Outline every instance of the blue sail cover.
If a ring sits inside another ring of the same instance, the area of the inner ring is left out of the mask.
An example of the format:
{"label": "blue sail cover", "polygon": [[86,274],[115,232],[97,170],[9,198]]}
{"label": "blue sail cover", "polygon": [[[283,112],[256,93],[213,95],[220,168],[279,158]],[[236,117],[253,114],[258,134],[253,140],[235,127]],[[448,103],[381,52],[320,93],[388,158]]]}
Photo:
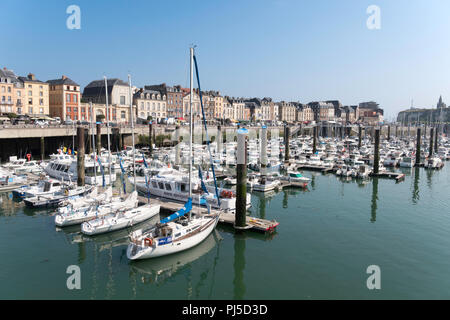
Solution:
{"label": "blue sail cover", "polygon": [[171,221],[190,212],[192,209],[192,198],[189,198],[187,202],[185,203],[184,207],[179,210],[175,213],[164,219],[159,222],[164,224]]}
{"label": "blue sail cover", "polygon": [[143,159],[143,161],[145,168],[148,168],[148,166],[146,162],[145,157],[146,156],[142,155]]}

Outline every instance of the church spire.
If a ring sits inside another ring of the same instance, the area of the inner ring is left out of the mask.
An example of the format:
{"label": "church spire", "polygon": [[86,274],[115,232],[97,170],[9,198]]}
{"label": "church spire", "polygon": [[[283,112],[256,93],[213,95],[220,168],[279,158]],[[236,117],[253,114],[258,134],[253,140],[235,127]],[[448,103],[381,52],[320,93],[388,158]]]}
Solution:
{"label": "church spire", "polygon": [[441,94],[437,105],[438,110],[440,107],[441,109],[443,104],[442,100],[442,96]]}

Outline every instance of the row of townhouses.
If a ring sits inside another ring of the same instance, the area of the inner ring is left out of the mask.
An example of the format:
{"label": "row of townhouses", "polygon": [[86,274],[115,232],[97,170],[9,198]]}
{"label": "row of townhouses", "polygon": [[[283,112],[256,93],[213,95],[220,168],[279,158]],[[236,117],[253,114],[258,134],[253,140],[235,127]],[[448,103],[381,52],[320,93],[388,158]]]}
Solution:
{"label": "row of townhouses", "polygon": [[[11,70],[4,68],[0,70],[0,113],[5,114],[58,117],[63,120],[91,121],[91,106],[95,116],[109,117],[109,121],[126,123],[130,122],[130,101],[135,119],[163,121],[168,118],[187,119],[191,97],[189,89],[178,86],[169,86],[165,84],[147,85],[142,88],[131,87],[124,81],[116,78],[107,80],[106,86],[104,80],[94,80],[85,87],[82,93],[78,84],[66,76],[57,79],[45,81],[38,80],[31,72],[26,77],[18,76]],[[312,102],[304,104],[298,102],[274,101],[270,98],[245,98],[224,96],[218,91],[202,91],[200,96],[198,90],[194,90],[192,98],[192,112],[195,120],[205,119],[210,121],[227,122],[240,122],[244,121],[261,122],[313,122],[334,121],[342,123],[350,123],[361,122],[375,124],[383,121],[383,111],[376,102],[363,102],[356,106],[343,106],[338,100]],[[108,97],[108,108],[106,108],[106,97]],[[201,104],[205,107],[202,113]]]}

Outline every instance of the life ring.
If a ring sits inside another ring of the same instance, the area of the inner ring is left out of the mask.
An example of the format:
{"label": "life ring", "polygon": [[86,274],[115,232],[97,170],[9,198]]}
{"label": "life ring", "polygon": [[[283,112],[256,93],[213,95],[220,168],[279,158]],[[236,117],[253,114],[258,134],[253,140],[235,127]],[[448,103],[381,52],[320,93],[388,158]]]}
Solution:
{"label": "life ring", "polygon": [[152,239],[147,237],[147,238],[144,239],[144,242],[145,246],[152,246],[153,242],[153,241]]}

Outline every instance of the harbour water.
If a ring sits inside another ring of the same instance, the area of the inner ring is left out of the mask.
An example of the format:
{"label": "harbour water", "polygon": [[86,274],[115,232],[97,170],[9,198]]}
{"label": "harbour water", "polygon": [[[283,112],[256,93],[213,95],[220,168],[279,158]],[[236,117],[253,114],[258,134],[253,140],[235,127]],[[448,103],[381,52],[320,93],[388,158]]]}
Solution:
{"label": "harbour water", "polygon": [[[388,179],[371,179],[363,183],[354,180],[345,181],[332,174],[305,172],[305,176],[313,178],[307,190],[285,190],[266,197],[253,194],[251,216],[280,221],[276,234],[266,235],[249,232],[236,235],[231,227],[218,226],[217,231],[198,246],[183,253],[145,261],[132,262],[126,258],[127,230],[90,238],[81,235],[79,226],[57,230],[51,211],[30,209],[12,199],[11,193],[0,193],[0,299],[421,299],[450,299],[450,196],[450,169],[446,166],[441,170],[428,170],[421,168],[402,170],[406,174],[405,181],[398,183]],[[69,265],[79,265],[81,272],[81,290],[69,290],[65,284],[69,275],[66,271]],[[366,283],[369,276],[366,271],[369,265],[378,265],[381,271],[381,290],[368,290]],[[145,223],[151,224],[158,220],[158,216]]]}

